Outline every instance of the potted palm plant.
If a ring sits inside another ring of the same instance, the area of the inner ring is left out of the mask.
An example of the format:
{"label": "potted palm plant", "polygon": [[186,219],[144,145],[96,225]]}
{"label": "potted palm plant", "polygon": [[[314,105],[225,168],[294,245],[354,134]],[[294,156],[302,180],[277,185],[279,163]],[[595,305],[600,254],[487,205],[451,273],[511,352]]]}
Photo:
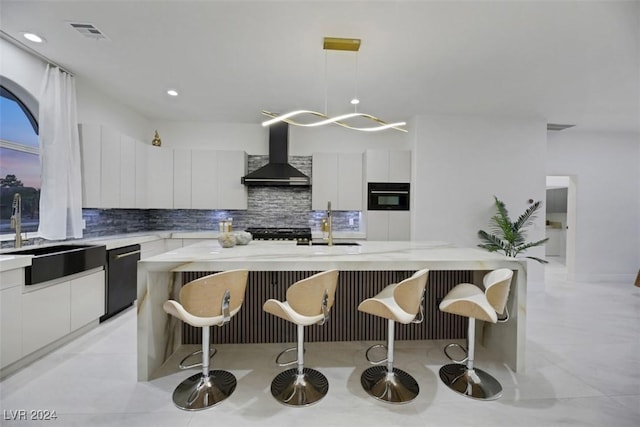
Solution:
{"label": "potted palm plant", "polygon": [[[521,253],[532,247],[543,245],[549,239],[547,238],[534,242],[526,242],[526,234],[525,229],[532,224],[538,210],[541,206],[542,201],[537,201],[531,204],[518,218],[515,222],[512,222],[504,203],[495,196],[494,197],[495,201],[496,213],[490,220],[490,233],[483,230],[478,230],[478,236],[483,243],[478,246],[492,252],[501,251],[507,256],[515,258]],[[548,261],[537,257],[529,256],[524,257],[532,259],[541,263],[548,263]]]}

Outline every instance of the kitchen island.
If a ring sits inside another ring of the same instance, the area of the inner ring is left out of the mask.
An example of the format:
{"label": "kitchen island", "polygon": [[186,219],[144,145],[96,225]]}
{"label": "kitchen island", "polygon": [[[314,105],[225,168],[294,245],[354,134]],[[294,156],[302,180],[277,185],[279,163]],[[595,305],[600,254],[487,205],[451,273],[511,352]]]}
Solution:
{"label": "kitchen island", "polygon": [[[513,370],[522,372],[524,368],[526,297],[526,264],[522,261],[477,249],[456,247],[445,242],[418,242],[412,241],[392,242],[358,241],[359,245],[349,246],[298,245],[291,241],[253,241],[249,245],[223,249],[215,239],[198,243],[142,260],[138,265],[138,380],[147,381],[183,342],[183,330],[163,311],[162,306],[167,299],[176,298],[182,284],[189,280],[188,274],[195,272],[202,274],[237,269],[247,269],[257,274],[278,276],[278,272],[299,272],[303,275],[334,268],[353,278],[338,287],[354,286],[362,277],[358,274],[371,274],[387,272],[392,279],[397,271],[408,273],[425,268],[430,270],[430,280],[426,290],[428,294],[435,275],[431,272],[471,272],[470,280],[479,284],[485,272],[498,268],[509,268],[515,272],[507,307],[511,315],[509,322],[498,324],[486,324],[481,335],[483,345],[493,348]],[[261,288],[269,287],[270,283],[252,283],[251,277],[247,287],[247,299]],[[254,307],[242,307],[247,316],[258,316],[262,305],[254,303]],[[435,303],[426,305],[428,325],[429,312],[437,312],[437,299]],[[368,282],[360,284],[369,296],[378,291],[373,288],[367,290]],[[292,283],[294,276],[285,276],[284,288]],[[339,315],[332,320],[338,324],[341,320]],[[351,325],[337,325],[343,329],[349,329]],[[243,335],[251,335],[245,331]]]}

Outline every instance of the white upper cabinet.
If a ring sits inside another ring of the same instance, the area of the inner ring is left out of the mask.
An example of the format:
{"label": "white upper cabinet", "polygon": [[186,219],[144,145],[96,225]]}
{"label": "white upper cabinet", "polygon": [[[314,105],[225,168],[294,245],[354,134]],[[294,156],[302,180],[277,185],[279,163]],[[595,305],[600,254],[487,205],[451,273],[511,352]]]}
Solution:
{"label": "white upper cabinet", "polygon": [[121,148],[120,133],[108,127],[102,126],[101,131],[101,203],[99,207],[106,208],[120,207],[120,196]]}
{"label": "white upper cabinet", "polygon": [[187,209],[191,208],[192,200],[192,188],[191,165],[192,161],[191,154],[191,150],[181,149],[175,149],[173,156],[174,184],[173,207],[176,209]]}
{"label": "white upper cabinet", "polygon": [[243,210],[248,208],[247,193],[247,189],[245,185],[241,183],[241,177],[246,174],[247,157],[245,151],[219,151],[218,154],[218,208],[225,209]]}
{"label": "white upper cabinet", "polygon": [[174,184],[173,155],[173,150],[169,148],[150,146],[147,152],[147,208],[154,209],[173,209]]}
{"label": "white upper cabinet", "polygon": [[405,150],[367,150],[366,155],[366,182],[411,182],[411,151]]}
{"label": "white upper cabinet", "polygon": [[90,124],[81,124],[79,130],[81,146],[81,167],[82,171],[83,207],[90,208],[136,208],[136,189],[137,185],[136,172],[137,167],[136,160],[139,154],[136,149],[136,141],[106,126]]}
{"label": "white upper cabinet", "polygon": [[363,210],[363,162],[362,153],[314,153],[312,157],[312,210],[327,210],[327,202],[332,201],[332,210]]}
{"label": "white upper cabinet", "polygon": [[191,168],[192,208],[197,209],[213,209],[217,207],[218,193],[218,176],[217,172],[218,166],[218,152],[213,150],[191,150],[191,157],[192,164]]}
{"label": "white upper cabinet", "polygon": [[190,209],[247,209],[247,191],[240,178],[246,174],[247,159],[245,151],[230,151],[175,149],[154,146],[137,141],[106,126],[89,124],[81,124],[80,129],[83,188],[83,208]]}
{"label": "white upper cabinet", "polygon": [[239,151],[191,150],[191,194],[192,200],[191,207],[195,209],[247,209],[247,188],[241,184],[241,177],[246,173],[246,152]]}
{"label": "white upper cabinet", "polygon": [[136,207],[136,157],[136,148],[137,142],[132,138],[125,135],[121,135],[120,140],[120,177],[119,182],[120,186],[119,195],[119,207],[130,209]]}
{"label": "white upper cabinet", "polygon": [[147,153],[152,147],[151,145],[145,144],[139,141],[135,141],[135,208],[144,209],[148,208],[147,199],[147,187],[148,189],[147,180]]}
{"label": "white upper cabinet", "polygon": [[90,125],[84,124],[79,126],[81,157],[82,185],[82,198],[83,202],[82,206],[86,208],[97,208],[101,207],[101,125]]}

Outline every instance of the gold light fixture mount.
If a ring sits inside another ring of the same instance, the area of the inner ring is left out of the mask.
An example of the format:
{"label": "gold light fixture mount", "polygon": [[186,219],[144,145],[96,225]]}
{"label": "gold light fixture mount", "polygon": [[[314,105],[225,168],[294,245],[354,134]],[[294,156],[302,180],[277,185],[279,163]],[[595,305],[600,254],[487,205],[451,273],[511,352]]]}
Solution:
{"label": "gold light fixture mount", "polygon": [[323,49],[328,50],[351,51],[359,51],[361,40],[362,39],[348,38],[324,37]]}

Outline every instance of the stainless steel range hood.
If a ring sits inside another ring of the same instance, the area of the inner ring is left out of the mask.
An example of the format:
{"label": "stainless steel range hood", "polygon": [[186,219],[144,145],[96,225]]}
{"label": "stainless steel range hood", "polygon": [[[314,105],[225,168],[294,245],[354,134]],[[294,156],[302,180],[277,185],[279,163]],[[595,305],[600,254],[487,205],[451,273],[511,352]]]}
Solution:
{"label": "stainless steel range hood", "polygon": [[310,178],[288,163],[288,123],[279,123],[270,126],[269,131],[269,163],[241,178],[241,182],[245,185],[250,186],[310,186]]}

